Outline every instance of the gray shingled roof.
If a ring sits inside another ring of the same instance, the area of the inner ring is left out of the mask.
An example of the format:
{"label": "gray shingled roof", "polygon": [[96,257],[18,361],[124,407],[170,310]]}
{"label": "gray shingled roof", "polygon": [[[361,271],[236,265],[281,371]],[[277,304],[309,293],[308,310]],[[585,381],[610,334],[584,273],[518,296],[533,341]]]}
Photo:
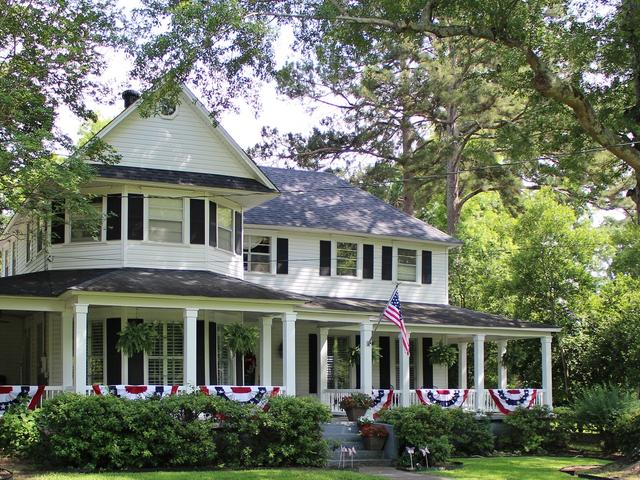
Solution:
{"label": "gray shingled roof", "polygon": [[179,270],[140,268],[121,268],[117,269],[60,270],[53,270],[0,278],[0,295],[19,296],[56,297],[67,291],[82,292],[102,292],[171,295],[202,297],[271,300],[306,301],[305,297],[281,290],[274,289],[232,277],[208,271]]}
{"label": "gray shingled roof", "polygon": [[281,192],[280,196],[250,210],[245,215],[245,224],[311,228],[408,238],[455,244],[460,244],[458,240],[427,224],[401,211],[330,173],[265,167],[260,167]]}
{"label": "gray shingled roof", "polygon": [[218,187],[223,188],[254,191],[257,192],[273,192],[273,190],[254,179],[248,178],[193,172],[174,170],[167,170],[142,167],[136,167],[117,165],[105,165],[97,164],[92,166],[98,177],[115,179],[165,183],[190,186]]}

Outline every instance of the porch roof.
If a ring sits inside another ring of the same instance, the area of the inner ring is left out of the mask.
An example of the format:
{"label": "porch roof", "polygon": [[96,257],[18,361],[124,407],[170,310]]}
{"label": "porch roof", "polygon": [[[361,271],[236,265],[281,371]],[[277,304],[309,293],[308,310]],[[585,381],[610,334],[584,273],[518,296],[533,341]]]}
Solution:
{"label": "porch roof", "polygon": [[306,298],[299,295],[262,286],[236,278],[208,271],[186,270],[173,270],[142,268],[122,268],[116,269],[72,270],[52,270],[0,278],[0,296],[57,297],[66,292],[94,292],[172,295],[195,297],[228,298],[289,301],[296,302],[304,302]]}
{"label": "porch roof", "polygon": [[[511,319],[503,316],[486,313],[450,305],[418,303],[407,303],[403,302],[401,307],[404,321],[408,325],[458,326],[498,328],[535,329],[550,330],[554,331],[559,330],[556,326]],[[354,312],[370,312],[375,315],[379,315],[386,306],[387,301],[356,299],[352,298],[344,299],[325,297],[315,297],[304,305],[304,309],[315,310],[347,311]]]}

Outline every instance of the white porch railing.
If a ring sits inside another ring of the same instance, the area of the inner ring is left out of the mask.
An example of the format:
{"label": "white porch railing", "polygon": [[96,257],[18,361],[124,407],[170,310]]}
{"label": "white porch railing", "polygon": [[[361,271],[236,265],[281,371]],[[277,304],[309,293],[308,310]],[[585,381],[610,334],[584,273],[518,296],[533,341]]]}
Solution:
{"label": "white porch railing", "polygon": [[[469,389],[469,393],[467,399],[461,407],[465,410],[474,412],[491,413],[500,413],[498,408],[487,390],[483,390],[480,401],[475,389]],[[333,414],[345,414],[339,405],[340,401],[345,397],[354,393],[361,393],[361,389],[326,389],[321,395],[321,399],[322,403],[328,406]],[[391,408],[402,406],[402,392],[395,390],[393,394],[393,398]],[[532,406],[540,406],[544,405],[544,390],[536,388],[537,392],[536,397]],[[409,404],[415,405],[420,403],[415,390],[409,390],[410,399]]]}

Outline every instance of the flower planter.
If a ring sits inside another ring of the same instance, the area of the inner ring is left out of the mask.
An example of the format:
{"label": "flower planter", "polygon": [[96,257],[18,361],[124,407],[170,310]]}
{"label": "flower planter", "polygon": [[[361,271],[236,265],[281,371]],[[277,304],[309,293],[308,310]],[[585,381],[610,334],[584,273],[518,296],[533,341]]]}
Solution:
{"label": "flower planter", "polygon": [[369,409],[365,408],[350,408],[345,410],[347,417],[349,421],[355,421],[362,416],[364,416],[366,412]]}
{"label": "flower planter", "polygon": [[365,450],[382,450],[386,442],[386,437],[363,437],[363,441]]}

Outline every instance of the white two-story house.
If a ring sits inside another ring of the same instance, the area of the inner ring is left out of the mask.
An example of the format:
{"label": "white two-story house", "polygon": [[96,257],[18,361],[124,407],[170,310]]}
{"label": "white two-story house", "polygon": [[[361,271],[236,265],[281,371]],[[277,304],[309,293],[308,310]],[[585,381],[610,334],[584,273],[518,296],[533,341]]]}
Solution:
{"label": "white two-story house", "polygon": [[[144,119],[138,112],[139,100],[133,91],[125,92],[125,109],[97,135],[117,149],[122,158],[118,165],[95,165],[96,177],[84,188],[104,220],[97,236],[88,229],[86,219],[75,217],[59,205],[51,222],[16,214],[0,238],[0,383],[15,385],[46,384],[49,391],[73,390],[84,393],[91,384],[278,385],[289,395],[314,395],[334,407],[341,395],[352,390],[394,389],[396,402],[406,405],[416,402],[415,388],[469,388],[470,408],[492,410],[484,380],[485,342],[498,342],[498,387],[507,388],[507,371],[501,360],[510,339],[538,338],[541,342],[542,370],[538,403],[551,404],[551,335],[557,328],[526,323],[448,305],[448,252],[461,242],[328,173],[258,167],[221,127],[213,125],[203,105],[185,88],[178,106],[165,114]],[[153,322],[159,334],[154,351],[127,356],[115,350],[119,332],[131,322]],[[260,330],[259,350],[255,356],[233,358],[223,339],[223,326],[236,321],[255,326]],[[411,355],[404,354],[396,326],[378,318],[397,284],[410,340]],[[458,346],[457,370],[429,363],[428,350],[436,341]],[[467,386],[467,350],[473,350],[474,375]],[[361,362],[347,362],[355,346],[360,346]]]}

